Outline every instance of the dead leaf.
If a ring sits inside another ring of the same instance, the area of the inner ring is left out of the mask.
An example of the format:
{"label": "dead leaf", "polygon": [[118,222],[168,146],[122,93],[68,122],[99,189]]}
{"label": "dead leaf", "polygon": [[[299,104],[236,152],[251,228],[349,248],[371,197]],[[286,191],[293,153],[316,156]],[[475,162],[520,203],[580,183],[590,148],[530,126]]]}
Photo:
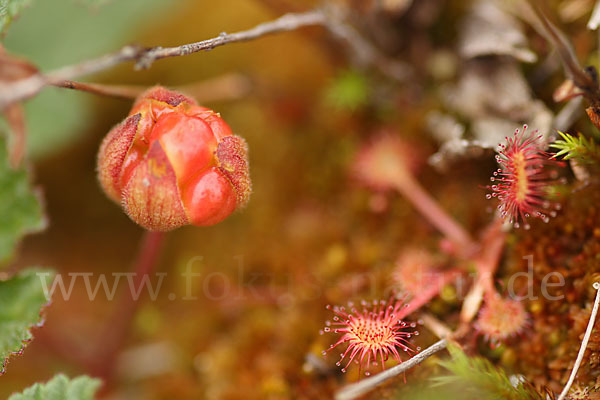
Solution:
{"label": "dead leaf", "polygon": [[514,59],[498,58],[473,60],[467,63],[457,83],[442,88],[442,97],[447,109],[469,122],[469,131],[450,114],[433,113],[429,116],[428,123],[429,130],[440,143],[440,150],[429,159],[430,164],[441,170],[447,168],[448,164],[458,159],[480,157],[486,149],[496,149],[498,144],[524,124],[528,125],[533,129],[538,129],[549,140],[552,130],[554,115],[541,101],[533,99],[528,84]]}
{"label": "dead leaf", "polygon": [[26,125],[24,108],[20,102],[9,106],[2,112],[10,129],[11,137],[9,151],[9,161],[12,168],[16,168],[19,167],[24,157],[26,145]]}
{"label": "dead leaf", "polygon": [[[26,142],[26,127],[24,110],[21,103],[16,103],[8,106],[3,110],[2,114],[6,120],[9,129],[10,139],[9,157],[10,163],[13,168],[17,168],[21,163],[25,154]],[[10,55],[0,45],[0,82],[11,82],[29,77],[38,73],[38,69],[31,63],[24,59]]]}
{"label": "dead leaf", "polygon": [[503,10],[498,2],[494,0],[485,0],[474,3],[472,12],[463,22],[460,38],[459,51],[462,56],[466,58],[494,55],[509,55],[521,61],[531,63],[537,60],[536,54],[527,48],[527,39],[518,20]]}

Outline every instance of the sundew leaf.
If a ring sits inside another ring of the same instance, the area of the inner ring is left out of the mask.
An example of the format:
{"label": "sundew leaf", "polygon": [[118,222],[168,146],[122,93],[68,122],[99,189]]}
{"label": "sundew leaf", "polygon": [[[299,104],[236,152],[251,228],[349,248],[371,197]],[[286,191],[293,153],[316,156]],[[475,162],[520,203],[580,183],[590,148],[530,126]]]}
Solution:
{"label": "sundew leaf", "polygon": [[48,302],[42,280],[51,278],[52,272],[31,267],[6,280],[0,281],[0,375],[4,372],[7,362],[12,355],[20,355],[26,346],[33,338],[31,329],[39,326],[44,322],[41,313],[44,307]]}
{"label": "sundew leaf", "polygon": [[81,376],[71,379],[62,374],[59,374],[46,383],[37,383],[26,389],[21,393],[17,393],[10,396],[8,400],[93,400],[97,391],[101,384],[101,381],[87,376]]}
{"label": "sundew leaf", "polygon": [[3,201],[0,201],[0,269],[13,256],[15,247],[24,235],[44,229],[46,225],[46,221],[38,195],[31,187],[29,177],[25,168],[16,169],[10,168],[7,149],[7,141],[0,136],[0,197]]}
{"label": "sundew leaf", "polygon": [[0,34],[4,34],[10,24],[19,13],[26,7],[30,5],[31,0],[0,0]]}

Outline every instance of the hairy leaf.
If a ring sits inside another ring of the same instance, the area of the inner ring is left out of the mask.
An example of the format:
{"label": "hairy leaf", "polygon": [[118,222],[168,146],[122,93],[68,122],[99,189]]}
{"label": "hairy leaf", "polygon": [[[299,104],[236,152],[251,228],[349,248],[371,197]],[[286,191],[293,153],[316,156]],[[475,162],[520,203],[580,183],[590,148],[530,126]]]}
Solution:
{"label": "hairy leaf", "polygon": [[1,200],[0,205],[0,268],[13,255],[15,246],[22,237],[28,233],[36,232],[45,228],[46,222],[38,196],[30,185],[28,173],[24,168],[15,170],[10,167],[9,159],[5,139],[0,138],[0,196]]}
{"label": "hairy leaf", "polygon": [[4,372],[6,364],[10,356],[21,354],[26,344],[33,339],[31,329],[42,324],[41,311],[48,302],[39,273],[43,273],[47,279],[50,272],[32,268],[24,271],[6,280],[0,282],[0,375]]}
{"label": "hairy leaf", "polygon": [[21,393],[13,394],[8,400],[91,400],[95,398],[95,394],[100,386],[102,381],[86,376],[80,376],[73,379],[68,379],[65,375],[59,374],[45,384],[37,383],[26,389]]}

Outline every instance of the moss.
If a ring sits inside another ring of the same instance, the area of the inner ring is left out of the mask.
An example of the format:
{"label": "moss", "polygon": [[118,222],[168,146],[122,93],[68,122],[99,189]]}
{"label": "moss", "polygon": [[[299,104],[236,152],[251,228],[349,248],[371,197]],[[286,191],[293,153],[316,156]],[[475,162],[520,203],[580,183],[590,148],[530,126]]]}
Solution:
{"label": "moss", "polygon": [[[587,326],[595,293],[592,283],[600,279],[600,238],[598,234],[598,226],[600,222],[600,185],[595,184],[566,195],[563,201],[563,210],[547,224],[535,223],[530,231],[518,231],[513,246],[508,249],[508,257],[499,277],[507,283],[515,273],[528,272],[527,257],[532,256],[531,274],[533,285],[529,293],[534,295],[526,300],[531,319],[529,332],[508,345],[517,356],[514,368],[540,385],[555,385],[566,381],[578,352],[583,334]],[[577,379],[583,385],[593,385],[600,374],[600,333],[597,328],[593,333]],[[551,279],[547,275],[556,272],[564,278],[564,287],[548,287],[545,295],[543,288],[544,279],[548,282],[560,283],[555,277]],[[514,281],[517,294],[528,295],[526,279],[521,277]]]}

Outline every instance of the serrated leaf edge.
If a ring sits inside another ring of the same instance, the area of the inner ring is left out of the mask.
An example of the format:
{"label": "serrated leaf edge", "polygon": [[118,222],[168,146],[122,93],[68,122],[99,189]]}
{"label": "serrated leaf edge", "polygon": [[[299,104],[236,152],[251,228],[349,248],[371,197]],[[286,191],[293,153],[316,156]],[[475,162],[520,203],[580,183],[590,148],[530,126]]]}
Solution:
{"label": "serrated leaf edge", "polygon": [[44,314],[46,309],[52,304],[52,300],[50,298],[46,303],[41,306],[39,313],[39,320],[38,322],[27,327],[27,333],[30,337],[22,340],[19,350],[10,352],[2,361],[0,367],[0,377],[6,373],[6,368],[8,364],[13,357],[22,355],[27,346],[33,341],[33,330],[41,328],[44,326],[46,320]]}

